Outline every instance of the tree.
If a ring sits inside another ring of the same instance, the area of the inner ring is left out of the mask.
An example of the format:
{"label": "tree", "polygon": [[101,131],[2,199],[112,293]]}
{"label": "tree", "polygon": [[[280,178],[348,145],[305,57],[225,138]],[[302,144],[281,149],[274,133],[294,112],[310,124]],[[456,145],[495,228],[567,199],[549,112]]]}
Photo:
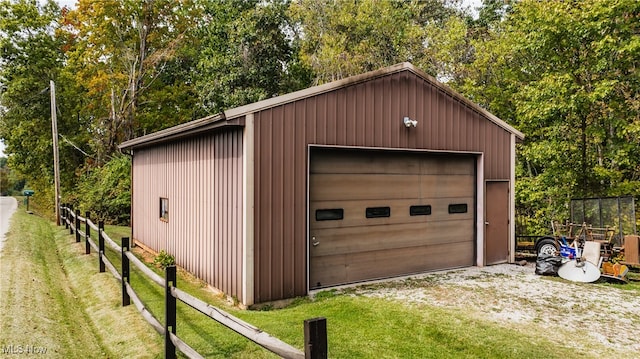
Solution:
{"label": "tree", "polygon": [[565,204],[572,197],[623,195],[637,195],[640,191],[640,148],[635,144],[638,137],[638,103],[640,84],[637,68],[640,43],[639,3],[630,0],[613,2],[599,1],[524,1],[515,3],[504,22],[488,29],[486,41],[475,42],[475,60],[466,67],[468,76],[457,84],[465,93],[523,131],[527,137],[519,149],[517,200],[521,206],[530,208],[536,217],[556,218],[567,215]]}
{"label": "tree", "polygon": [[80,0],[76,8],[65,15],[65,27],[69,60],[67,70],[74,75],[85,99],[81,104],[81,116],[91,119],[92,149],[97,155],[98,163],[103,163],[116,150],[119,143],[143,134],[190,120],[197,116],[198,111],[189,79],[193,65],[189,50],[185,48],[187,41],[193,39],[190,32],[199,13],[196,5],[190,0],[173,1],[169,0],[106,0],[102,1]]}
{"label": "tree", "polygon": [[301,42],[301,60],[314,71],[317,83],[323,83],[362,73],[405,61],[411,61],[419,65],[424,64],[424,32],[420,22],[425,14],[424,9],[427,3],[415,2],[401,2],[386,0],[336,1],[300,0],[291,5],[292,18],[297,22],[294,29]]}
{"label": "tree", "polygon": [[[6,152],[12,154],[9,158],[9,165],[16,176],[21,174],[38,193],[36,201],[53,202],[53,159],[50,109],[49,80],[55,80],[63,89],[69,86],[61,72],[64,62],[61,39],[56,35],[60,10],[54,2],[50,1],[40,7],[35,1],[20,0],[15,2],[5,1],[0,2],[0,83],[2,87],[0,91],[0,136],[6,145]],[[61,147],[61,158],[66,158],[62,165],[64,171],[63,182],[68,183],[72,182],[79,158],[77,154],[65,147]],[[82,130],[71,116],[59,116],[59,127],[62,131],[73,127],[75,132],[66,132],[72,140],[76,133],[82,134]],[[59,94],[62,99],[67,95],[64,90]]]}
{"label": "tree", "polygon": [[309,69],[304,66],[298,58],[296,44],[292,36],[293,28],[287,12],[289,4],[285,1],[273,1],[267,2],[256,0],[245,1],[231,0],[204,2],[204,18],[198,29],[198,36],[201,40],[200,55],[198,65],[199,76],[196,83],[201,102],[208,112],[216,112],[308,87],[311,77]]}

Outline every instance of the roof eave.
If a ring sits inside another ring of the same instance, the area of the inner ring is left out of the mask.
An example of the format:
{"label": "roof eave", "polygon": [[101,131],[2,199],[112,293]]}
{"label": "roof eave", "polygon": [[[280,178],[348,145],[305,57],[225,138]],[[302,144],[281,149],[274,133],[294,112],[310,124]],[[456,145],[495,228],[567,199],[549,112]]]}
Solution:
{"label": "roof eave", "polygon": [[124,142],[118,146],[120,150],[130,150],[138,148],[145,147],[176,140],[181,138],[193,136],[224,127],[240,127],[244,126],[244,117],[239,117],[228,121],[224,114],[217,114],[162,130]]}
{"label": "roof eave", "polygon": [[434,78],[408,62],[404,62],[381,69],[350,77],[271,98],[227,110],[222,113],[186,123],[124,142],[118,147],[122,150],[131,149],[148,146],[206,132],[220,127],[231,126],[244,126],[244,116],[269,108],[285,104],[345,87],[408,70],[450,96],[456,99],[510,133],[514,134],[519,142],[525,138],[524,134],[483,108],[466,98],[448,86],[438,81]]}

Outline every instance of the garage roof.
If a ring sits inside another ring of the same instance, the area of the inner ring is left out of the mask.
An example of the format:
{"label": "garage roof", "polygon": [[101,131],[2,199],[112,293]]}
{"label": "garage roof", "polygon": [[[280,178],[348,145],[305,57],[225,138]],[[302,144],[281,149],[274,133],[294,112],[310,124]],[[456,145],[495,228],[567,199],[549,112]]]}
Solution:
{"label": "garage roof", "polygon": [[411,72],[428,82],[435,87],[479,113],[505,130],[513,134],[520,140],[524,140],[524,134],[489,112],[424,72],[408,62],[404,62],[385,68],[350,77],[325,84],[316,86],[279,96],[238,107],[227,110],[222,113],[176,126],[124,142],[118,147],[122,150],[133,149],[152,145],[192,136],[218,128],[244,126],[244,115],[310,97],[359,83],[405,71]]}

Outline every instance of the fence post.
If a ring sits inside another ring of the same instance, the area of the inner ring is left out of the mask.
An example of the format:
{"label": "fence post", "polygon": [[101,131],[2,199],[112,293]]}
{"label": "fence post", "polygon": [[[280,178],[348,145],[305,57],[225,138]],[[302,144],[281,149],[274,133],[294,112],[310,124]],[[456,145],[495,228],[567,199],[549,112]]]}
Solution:
{"label": "fence post", "polygon": [[99,261],[99,272],[101,273],[105,272],[105,265],[103,261],[104,251],[105,251],[104,242],[103,232],[104,230],[104,221],[99,221],[99,226],[98,224],[99,229],[98,234],[98,243],[99,253],[98,257]]}
{"label": "fence post", "polygon": [[80,242],[80,235],[79,231],[80,227],[80,219],[79,221],[80,216],[80,212],[77,208],[75,211],[76,218],[75,216],[75,226],[76,242]]}
{"label": "fence post", "polygon": [[176,334],[176,299],[171,292],[171,287],[176,285],[176,266],[167,266],[165,269],[165,358],[170,358],[172,359],[176,357],[176,350],[175,346],[171,340],[170,333]]}
{"label": "fence post", "polygon": [[311,319],[304,320],[304,327],[305,359],[325,359],[328,357],[327,334],[326,318],[319,317]]}
{"label": "fence post", "polygon": [[[73,227],[70,223],[69,226],[69,233],[71,236],[74,232],[73,231]],[[72,213],[73,213],[73,208],[71,207],[69,207],[69,212]]]}
{"label": "fence post", "polygon": [[129,265],[129,260],[125,253],[129,251],[129,238],[124,236],[121,240],[122,268],[122,296],[123,306],[127,306],[130,305],[130,298],[127,292],[126,288],[126,284],[129,283],[130,278]]}
{"label": "fence post", "polygon": [[90,212],[86,210],[85,215],[85,219],[86,217],[85,224],[85,254],[90,254],[90,241],[89,243],[90,235],[90,227],[89,223],[90,219],[89,220]]}
{"label": "fence post", "polygon": [[70,228],[69,227],[68,219],[69,217],[68,213],[69,209],[69,204],[65,204],[64,207],[64,214],[65,222],[64,220],[65,228],[66,229]]}
{"label": "fence post", "polygon": [[59,226],[61,222],[62,223],[64,217],[63,212],[64,204],[60,203],[59,204],[58,203],[59,207],[58,213],[59,217],[57,218],[58,220],[58,224]]}

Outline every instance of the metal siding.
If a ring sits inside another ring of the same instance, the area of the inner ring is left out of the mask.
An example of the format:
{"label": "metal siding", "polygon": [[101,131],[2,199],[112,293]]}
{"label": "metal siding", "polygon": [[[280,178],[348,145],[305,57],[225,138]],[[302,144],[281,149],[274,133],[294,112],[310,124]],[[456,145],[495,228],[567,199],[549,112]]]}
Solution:
{"label": "metal siding", "polygon": [[[255,116],[255,187],[256,191],[255,206],[255,303],[292,297],[306,294],[306,220],[307,148],[308,144],[397,148],[412,148],[430,150],[485,152],[485,179],[509,179],[510,134],[475,111],[414,74],[405,72],[380,78],[257,112]],[[418,120],[417,128],[406,129],[402,123],[404,115]]]}
{"label": "metal siding", "polygon": [[[273,168],[272,178],[275,195],[272,198],[272,206],[279,208],[283,208],[284,186],[284,181],[283,170],[288,157],[284,150],[284,128],[282,114],[282,107],[275,107],[273,111],[272,125],[274,142],[273,143],[273,157],[282,159],[276,162],[272,162]],[[283,297],[284,287],[283,289],[284,263],[284,248],[286,239],[283,234],[283,229],[285,225],[285,219],[283,211],[280,210],[273,213],[273,239],[271,243],[274,264],[272,273],[273,277],[272,279],[275,290],[275,294],[279,297]],[[323,122],[326,137],[326,121]]]}
{"label": "metal siding", "polygon": [[[242,179],[242,130],[227,130],[187,140],[135,151],[133,164],[134,180],[133,215],[136,220],[133,238],[155,251],[166,250],[175,256],[178,264],[213,286],[232,296],[242,298],[242,206],[243,200],[241,187]],[[169,201],[169,223],[159,221],[158,206],[160,197],[167,197]]]}
{"label": "metal siding", "polygon": [[[302,168],[306,170],[307,155],[305,150],[300,151],[299,148],[306,148],[306,140],[304,135],[306,130],[306,123],[303,116],[305,112],[306,102],[301,102],[294,105],[295,111],[293,121],[295,127],[294,136],[294,145],[291,150],[294,154],[294,164],[290,170],[289,176],[294,188],[293,199],[293,213],[305,213],[306,218],[307,199],[306,182],[306,178],[300,181],[297,177],[297,171]],[[306,259],[295,261],[291,259],[289,267],[293,272],[294,282],[292,287],[288,288],[291,296],[297,295],[296,288],[306,288],[307,272],[306,263]],[[293,245],[290,252],[291,258],[298,256],[302,253],[306,253],[306,240],[299,240],[301,233],[306,239],[306,221],[294,220],[293,236],[292,239]],[[346,102],[344,108],[344,114],[346,111]],[[346,130],[343,138],[346,140]],[[346,124],[346,121],[341,122]]]}
{"label": "metal siding", "polygon": [[[291,208],[295,214],[295,200],[294,202],[295,191],[294,180],[295,176],[296,158],[295,149],[296,141],[294,141],[295,127],[295,122],[294,118],[295,110],[295,106],[283,107],[284,112],[283,117],[284,134],[283,147],[283,153],[286,154],[286,161],[283,165],[283,169],[282,173],[283,179],[283,184],[282,188],[283,192],[283,207]],[[294,222],[294,226],[283,225],[282,231],[284,244],[283,247],[283,257],[287,258],[291,258],[295,256],[295,231],[296,227]],[[296,294],[290,289],[295,287],[295,276],[283,276],[283,287],[286,291],[282,294],[286,297],[292,297]],[[295,273],[295,266],[293,261],[283,261],[282,273]]]}

